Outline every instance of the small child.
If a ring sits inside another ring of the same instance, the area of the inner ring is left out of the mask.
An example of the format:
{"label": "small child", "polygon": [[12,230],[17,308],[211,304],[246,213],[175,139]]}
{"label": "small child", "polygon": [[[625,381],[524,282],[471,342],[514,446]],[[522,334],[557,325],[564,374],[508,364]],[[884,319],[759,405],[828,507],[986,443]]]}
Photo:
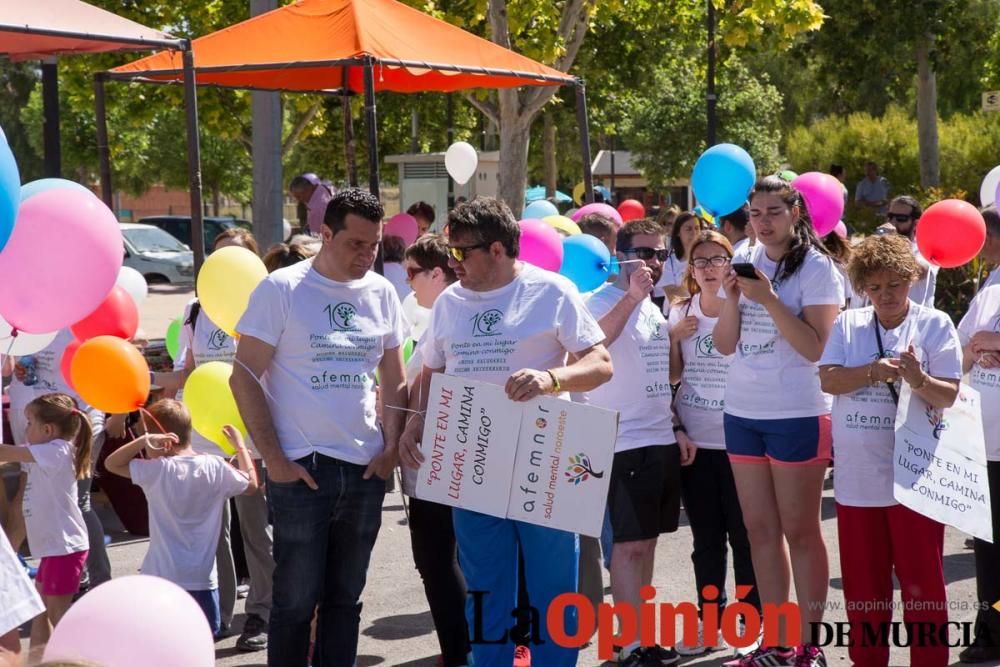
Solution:
{"label": "small child", "polygon": [[46,613],[36,617],[32,625],[31,647],[46,643],[51,630],[67,611],[79,589],[80,577],[87,558],[89,547],[87,528],[77,501],[77,481],[90,477],[92,434],[89,418],[79,408],[72,397],[59,393],[50,393],[35,398],[25,408],[27,446],[0,445],[0,462],[17,462],[25,465],[27,476],[23,505],[28,544],[34,557],[42,558],[36,576],[36,586],[45,605]]}
{"label": "small child", "polygon": [[[149,510],[150,546],[141,568],[143,574],[163,577],[188,591],[204,611],[214,636],[220,632],[220,607],[215,558],[216,548],[221,527],[223,504],[232,496],[255,493],[257,486],[255,470],[239,431],[230,425],[224,428],[225,436],[235,448],[239,471],[220,457],[196,454],[191,446],[192,426],[190,413],[181,402],[165,398],[152,405],[148,411],[165,433],[143,435],[109,455],[105,461],[106,468],[111,473],[132,479],[146,494]],[[147,459],[135,458],[144,448]]]}

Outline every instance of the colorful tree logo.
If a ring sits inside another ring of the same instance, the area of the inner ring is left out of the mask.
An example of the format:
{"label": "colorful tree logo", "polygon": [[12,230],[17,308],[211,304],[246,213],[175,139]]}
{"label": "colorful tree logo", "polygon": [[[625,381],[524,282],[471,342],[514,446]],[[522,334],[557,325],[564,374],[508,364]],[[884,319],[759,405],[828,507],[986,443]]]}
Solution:
{"label": "colorful tree logo", "polygon": [[933,428],[932,434],[935,439],[940,439],[941,433],[949,428],[949,425],[946,419],[944,419],[942,411],[928,406],[925,411],[928,421]]}
{"label": "colorful tree logo", "polygon": [[598,472],[593,469],[588,456],[584,453],[580,453],[569,457],[569,464],[564,474],[568,478],[566,482],[577,485],[591,477],[599,479],[603,477],[604,471]]}

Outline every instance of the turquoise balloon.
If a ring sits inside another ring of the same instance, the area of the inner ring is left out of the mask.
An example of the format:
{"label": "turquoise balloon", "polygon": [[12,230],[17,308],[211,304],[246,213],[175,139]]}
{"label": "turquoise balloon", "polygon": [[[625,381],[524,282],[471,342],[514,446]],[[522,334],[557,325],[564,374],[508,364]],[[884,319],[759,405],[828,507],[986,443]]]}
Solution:
{"label": "turquoise balloon", "polygon": [[2,129],[0,127],[0,251],[4,248],[12,233],[16,219],[19,202],[20,177],[17,165]]}
{"label": "turquoise balloon", "polygon": [[598,288],[607,281],[610,275],[611,259],[610,253],[606,245],[595,237],[587,234],[580,234],[563,239],[563,261],[559,272],[573,282],[581,292],[588,292]]}
{"label": "turquoise balloon", "polygon": [[699,203],[716,218],[726,215],[738,209],[745,203],[754,184],[756,176],[756,168],[750,155],[742,148],[733,144],[718,144],[706,150],[697,160],[691,178],[693,191]]}
{"label": "turquoise balloon", "polygon": [[525,207],[522,219],[537,219],[542,220],[546,217],[560,214],[557,207],[549,201],[543,199],[534,201],[529,204]]}
{"label": "turquoise balloon", "polygon": [[23,202],[36,194],[50,190],[63,189],[67,189],[76,190],[93,194],[88,188],[76,182],[58,178],[44,178],[27,183],[20,187],[20,201]]}

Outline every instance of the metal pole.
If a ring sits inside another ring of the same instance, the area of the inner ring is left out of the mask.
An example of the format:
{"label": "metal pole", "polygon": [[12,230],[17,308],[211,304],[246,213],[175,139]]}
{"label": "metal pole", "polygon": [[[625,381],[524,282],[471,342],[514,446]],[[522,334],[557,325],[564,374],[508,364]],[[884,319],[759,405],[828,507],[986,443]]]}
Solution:
{"label": "metal pole", "polygon": [[[375,98],[374,67],[374,62],[372,56],[365,56],[363,77],[364,81],[365,112],[368,147],[369,175],[369,191],[379,199],[380,197],[379,159],[377,143],[377,119]],[[377,274],[384,275],[384,264],[383,249],[380,245],[373,268]]]}
{"label": "metal pole", "polygon": [[46,177],[57,178],[62,177],[61,166],[60,118],[58,83],[58,72],[56,59],[52,58],[43,62],[41,67],[42,75],[43,119],[44,171]]}
{"label": "metal pole", "polygon": [[[454,142],[454,102],[452,93],[446,93],[446,112],[447,134],[447,144],[449,148]],[[449,211],[455,207],[455,184],[454,179],[448,178],[447,206]]]}
{"label": "metal pole", "polygon": [[710,147],[716,144],[716,127],[717,123],[716,106],[717,100],[715,86],[716,53],[715,30],[715,11],[713,0],[707,0],[707,24],[708,38],[707,61],[707,146]]}
{"label": "metal pole", "polygon": [[613,202],[615,197],[615,177],[616,175],[615,170],[616,166],[615,161],[615,151],[616,147],[615,136],[613,133],[610,140],[611,149],[610,154],[610,195],[611,201],[605,202],[610,205],[614,206]]}
{"label": "metal pole", "polygon": [[350,66],[344,66],[342,82],[342,103],[346,169],[349,185],[353,187],[358,187],[358,177],[356,147],[352,110],[350,100],[349,75]]}
{"label": "metal pole", "polygon": [[99,175],[101,186],[101,197],[103,202],[113,211],[117,212],[113,204],[113,193],[111,177],[110,154],[106,110],[106,98],[105,83],[108,77],[103,73],[94,74],[95,109],[96,121],[97,147],[99,163]]}
{"label": "metal pole", "polygon": [[184,94],[186,114],[188,162],[192,234],[192,242],[194,257],[194,269],[196,277],[204,261],[205,255],[202,198],[202,187],[200,165],[200,147],[197,104],[197,92],[192,49],[190,42],[186,42],[183,54],[184,82]]}
{"label": "metal pole", "polygon": [[591,155],[585,83],[582,79],[578,79],[575,85],[576,91],[576,107],[583,167],[584,185],[584,203],[590,203],[594,201]]}

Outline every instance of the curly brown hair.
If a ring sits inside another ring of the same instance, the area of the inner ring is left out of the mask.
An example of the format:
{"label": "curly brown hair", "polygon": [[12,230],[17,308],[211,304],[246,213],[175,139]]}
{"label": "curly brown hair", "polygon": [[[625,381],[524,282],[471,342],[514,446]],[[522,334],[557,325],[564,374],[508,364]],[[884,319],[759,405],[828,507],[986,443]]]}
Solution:
{"label": "curly brown hair", "polygon": [[891,272],[912,283],[919,278],[920,269],[914,255],[911,243],[906,237],[896,234],[870,235],[854,248],[847,266],[848,276],[856,293],[864,293],[864,284],[872,276],[881,272]]}

